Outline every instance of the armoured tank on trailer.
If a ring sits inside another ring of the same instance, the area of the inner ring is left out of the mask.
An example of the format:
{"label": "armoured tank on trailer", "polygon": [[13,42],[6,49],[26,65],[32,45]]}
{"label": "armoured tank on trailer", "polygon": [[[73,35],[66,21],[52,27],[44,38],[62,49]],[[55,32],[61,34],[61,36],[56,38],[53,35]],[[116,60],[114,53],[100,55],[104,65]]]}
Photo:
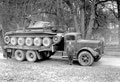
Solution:
{"label": "armoured tank on trailer", "polygon": [[53,29],[53,26],[46,26],[42,27],[35,27],[29,28],[22,30],[11,31],[6,33],[4,38],[5,44],[4,49],[6,53],[6,57],[14,58],[19,61],[23,61],[26,60],[32,62],[34,62],[41,59],[47,59],[56,52],[56,44],[59,43],[62,37],[56,34],[58,33],[55,33],[55,29]]}

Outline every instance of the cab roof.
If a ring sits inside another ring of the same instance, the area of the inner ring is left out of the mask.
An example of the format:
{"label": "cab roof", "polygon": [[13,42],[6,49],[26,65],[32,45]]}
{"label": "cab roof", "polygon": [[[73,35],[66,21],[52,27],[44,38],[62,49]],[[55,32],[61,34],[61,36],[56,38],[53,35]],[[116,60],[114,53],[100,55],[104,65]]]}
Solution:
{"label": "cab roof", "polygon": [[74,32],[67,32],[69,33],[65,33],[65,35],[73,35],[80,34],[82,33]]}

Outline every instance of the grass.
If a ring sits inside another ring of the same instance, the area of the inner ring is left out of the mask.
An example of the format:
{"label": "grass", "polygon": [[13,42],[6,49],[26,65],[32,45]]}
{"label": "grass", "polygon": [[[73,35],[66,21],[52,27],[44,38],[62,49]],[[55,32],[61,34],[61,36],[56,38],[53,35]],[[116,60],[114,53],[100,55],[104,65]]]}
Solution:
{"label": "grass", "polygon": [[110,66],[105,67],[103,66],[94,66],[96,65],[84,67],[80,66],[77,62],[74,62],[74,65],[68,65],[68,63],[66,59],[61,59],[60,57],[56,58],[54,58],[54,57],[49,60],[40,61],[35,63],[31,63],[26,61],[22,62],[17,62],[19,61],[8,59],[10,60],[0,60],[0,82],[97,82],[112,82],[116,80],[120,81],[120,77],[119,79],[120,74],[120,70],[119,68],[115,68]]}

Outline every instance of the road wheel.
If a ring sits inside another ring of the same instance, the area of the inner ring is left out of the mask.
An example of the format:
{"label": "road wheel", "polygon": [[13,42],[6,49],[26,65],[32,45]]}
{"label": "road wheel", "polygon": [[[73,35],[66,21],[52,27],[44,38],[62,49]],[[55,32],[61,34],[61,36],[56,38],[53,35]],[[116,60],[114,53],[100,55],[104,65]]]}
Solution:
{"label": "road wheel", "polygon": [[25,44],[28,46],[32,46],[33,42],[33,39],[29,37],[27,37],[25,41]]}
{"label": "road wheel", "polygon": [[15,59],[19,61],[21,61],[25,60],[26,56],[25,58],[25,54],[23,50],[16,50],[15,53]]}
{"label": "road wheel", "polygon": [[79,60],[80,65],[84,66],[88,66],[92,65],[94,61],[93,57],[90,53],[86,51],[81,51],[83,52],[79,53],[78,58],[78,62]]}
{"label": "road wheel", "polygon": [[99,56],[95,58],[94,59],[95,63],[96,62],[100,60],[102,58]]}
{"label": "road wheel", "polygon": [[49,47],[52,43],[52,41],[49,37],[45,37],[44,39],[43,37],[43,44],[45,47]]}
{"label": "road wheel", "polygon": [[22,37],[18,38],[18,45],[23,46],[25,42],[24,43],[24,39],[25,38]]}
{"label": "road wheel", "polygon": [[14,37],[12,37],[11,40],[11,44],[15,46],[17,43],[17,39]]}
{"label": "road wheel", "polygon": [[26,54],[26,59],[31,62],[35,62],[37,60],[37,56],[35,52],[36,51],[27,51]]}

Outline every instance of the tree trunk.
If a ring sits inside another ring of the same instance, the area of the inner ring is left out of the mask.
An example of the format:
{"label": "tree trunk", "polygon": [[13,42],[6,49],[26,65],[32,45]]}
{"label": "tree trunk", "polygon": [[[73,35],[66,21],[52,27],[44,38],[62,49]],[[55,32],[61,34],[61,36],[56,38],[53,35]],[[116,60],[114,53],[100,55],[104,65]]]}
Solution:
{"label": "tree trunk", "polygon": [[76,32],[79,32],[80,34],[80,28],[79,30],[77,19],[76,15],[73,15],[74,20],[74,24]]}
{"label": "tree trunk", "polygon": [[80,18],[81,16],[81,23],[80,27],[81,27],[82,38],[84,39],[85,37],[85,16],[84,18],[85,14],[84,16],[85,12],[84,14],[84,9],[81,9]]}
{"label": "tree trunk", "polygon": [[87,31],[86,38],[86,39],[90,39],[91,37],[92,30],[94,23],[94,15],[91,15],[90,20]]}
{"label": "tree trunk", "polygon": [[94,25],[95,13],[95,7],[94,9],[95,5],[95,0],[94,0],[91,5],[91,14],[89,24],[87,28],[87,30],[86,39],[90,39],[91,37],[92,29]]}
{"label": "tree trunk", "polygon": [[0,27],[0,35],[1,43],[1,47],[3,52],[3,56],[6,57],[6,52],[4,48],[5,44],[4,40],[4,36],[5,32],[1,24]]}
{"label": "tree trunk", "polygon": [[0,23],[0,35],[1,43],[1,47],[3,47],[5,45],[4,40],[4,31],[2,25]]}
{"label": "tree trunk", "polygon": [[120,0],[117,0],[118,13],[118,17],[119,25],[118,32],[119,44],[120,46]]}

